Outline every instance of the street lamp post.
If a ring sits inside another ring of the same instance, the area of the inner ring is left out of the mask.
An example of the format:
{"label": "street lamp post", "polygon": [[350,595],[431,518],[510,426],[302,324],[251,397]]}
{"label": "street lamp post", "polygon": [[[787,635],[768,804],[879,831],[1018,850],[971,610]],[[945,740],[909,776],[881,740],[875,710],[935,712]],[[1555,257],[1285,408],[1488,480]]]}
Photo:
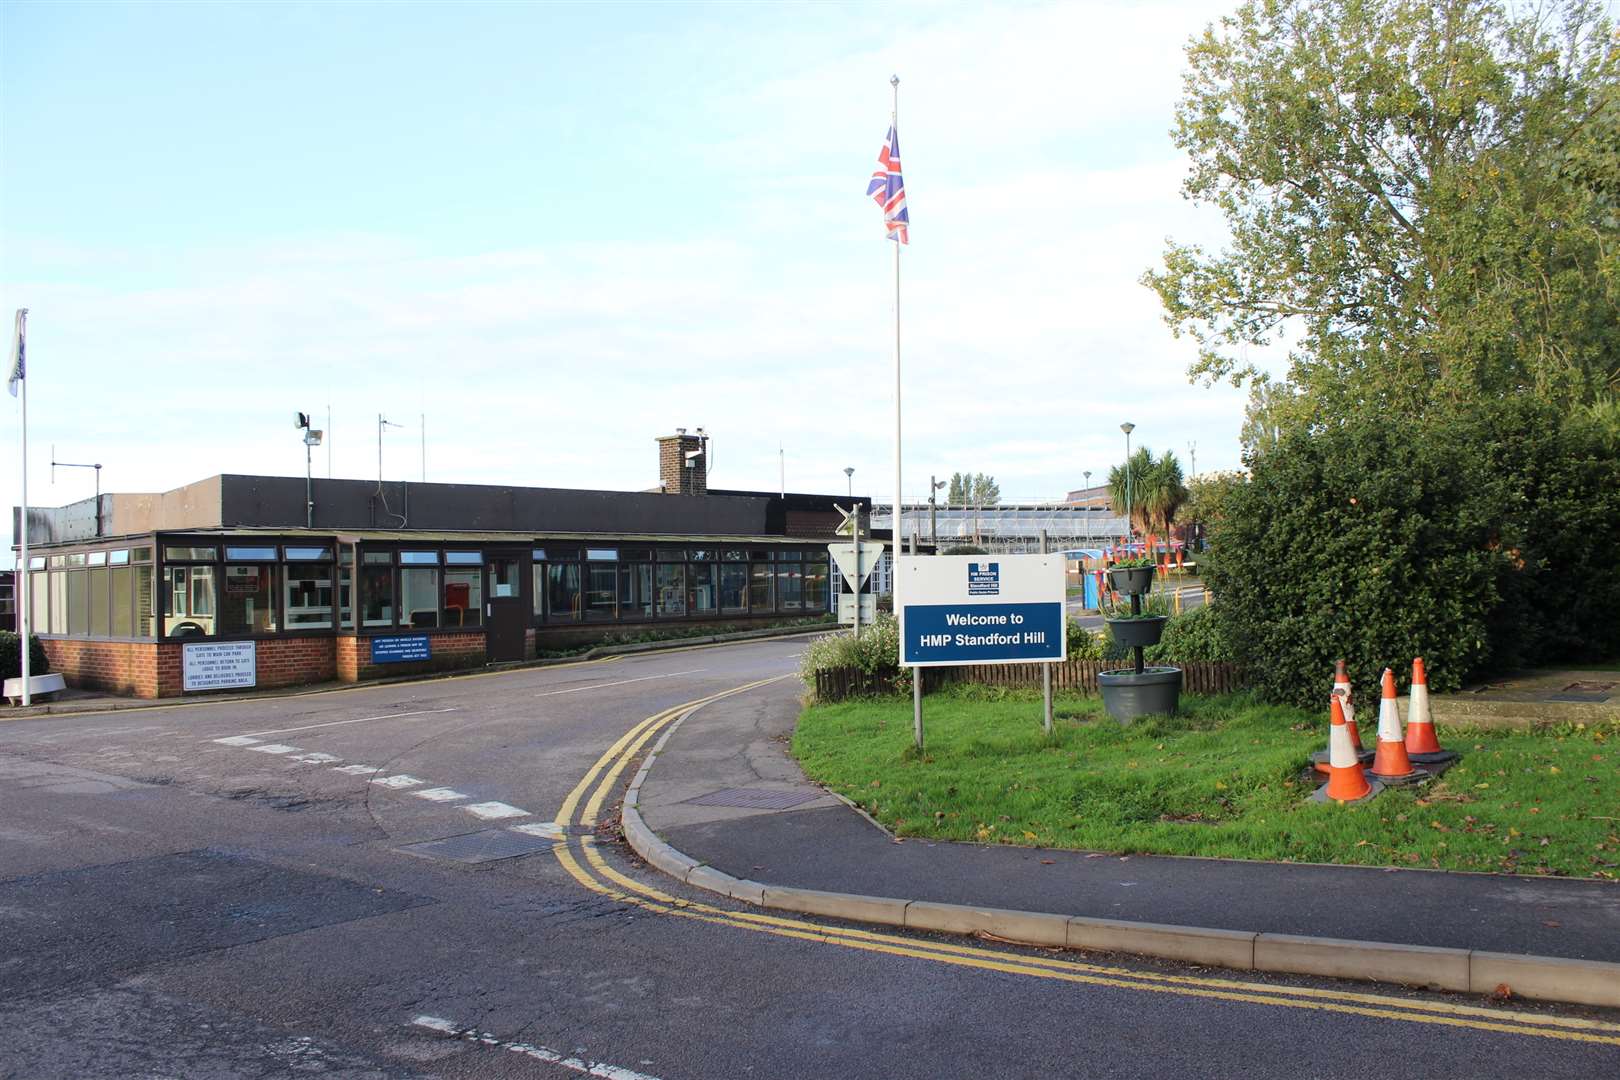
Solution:
{"label": "street lamp post", "polygon": [[847,486],[847,494],[852,498],[852,476],[854,471],[854,467],[845,467],[843,471],[846,476]]}
{"label": "street lamp post", "polygon": [[1133,472],[1131,460],[1130,437],[1135,425],[1130,422],[1121,423],[1120,428],[1125,435],[1126,443],[1125,475],[1126,483],[1126,530],[1127,552],[1132,533],[1132,520],[1134,505]]}
{"label": "street lamp post", "polygon": [[939,481],[931,474],[930,481],[930,491],[929,495],[931,539],[934,549],[934,554],[938,555],[937,526],[937,491],[946,486],[946,481]]}
{"label": "street lamp post", "polygon": [[1091,538],[1091,523],[1089,507],[1089,479],[1092,474],[1092,470],[1084,470],[1083,473],[1087,493],[1086,516],[1086,525],[1087,525],[1086,538],[1089,545]]}

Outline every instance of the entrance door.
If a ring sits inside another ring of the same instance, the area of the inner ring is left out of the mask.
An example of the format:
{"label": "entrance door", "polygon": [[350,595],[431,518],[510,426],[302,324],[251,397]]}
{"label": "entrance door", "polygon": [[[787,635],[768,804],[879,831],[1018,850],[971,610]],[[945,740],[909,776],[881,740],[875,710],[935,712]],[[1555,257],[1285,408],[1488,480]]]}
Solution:
{"label": "entrance door", "polygon": [[532,609],[524,568],[528,563],[521,553],[491,552],[487,562],[487,634],[486,657],[491,662],[525,659],[525,639]]}

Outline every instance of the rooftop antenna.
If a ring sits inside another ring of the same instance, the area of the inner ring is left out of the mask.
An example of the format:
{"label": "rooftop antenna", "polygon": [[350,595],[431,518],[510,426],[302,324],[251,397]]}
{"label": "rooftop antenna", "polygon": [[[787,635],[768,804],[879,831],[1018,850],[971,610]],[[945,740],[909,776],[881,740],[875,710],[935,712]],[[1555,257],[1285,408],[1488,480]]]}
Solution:
{"label": "rooftop antenna", "polygon": [[99,538],[102,534],[101,490],[100,479],[101,463],[87,464],[61,462],[56,460],[54,443],[52,444],[51,459],[51,482],[54,486],[54,472],[57,467],[89,468],[95,470],[95,535]]}
{"label": "rooftop antenna", "polygon": [[327,403],[326,409],[327,413],[326,438],[328,480],[332,478],[333,472],[332,443],[332,412],[330,403]]}
{"label": "rooftop antenna", "polygon": [[381,491],[383,480],[383,435],[385,427],[401,427],[402,425],[386,420],[385,416],[379,412],[378,417],[378,472],[379,492]]}

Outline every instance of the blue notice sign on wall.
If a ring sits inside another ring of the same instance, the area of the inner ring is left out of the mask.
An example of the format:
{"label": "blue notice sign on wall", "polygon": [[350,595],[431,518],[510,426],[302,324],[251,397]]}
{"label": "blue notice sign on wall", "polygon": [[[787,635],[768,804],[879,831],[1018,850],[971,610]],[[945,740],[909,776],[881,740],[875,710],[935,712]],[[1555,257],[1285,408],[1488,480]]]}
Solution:
{"label": "blue notice sign on wall", "polygon": [[906,664],[955,664],[1008,661],[1057,660],[1064,656],[1064,612],[1062,603],[1029,603],[906,605],[901,661]]}
{"label": "blue notice sign on wall", "polygon": [[429,636],[425,634],[379,637],[371,637],[371,662],[376,663],[386,663],[427,660],[431,658],[431,649]]}

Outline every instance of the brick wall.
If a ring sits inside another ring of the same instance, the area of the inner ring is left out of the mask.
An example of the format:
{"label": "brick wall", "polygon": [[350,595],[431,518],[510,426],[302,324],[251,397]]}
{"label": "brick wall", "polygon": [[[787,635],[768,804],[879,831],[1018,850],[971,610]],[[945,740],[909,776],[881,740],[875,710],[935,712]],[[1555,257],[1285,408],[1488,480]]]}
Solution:
{"label": "brick wall", "polygon": [[659,438],[659,478],[666,494],[705,495],[707,491],[706,476],[707,461],[704,456],[696,458],[692,468],[686,468],[686,452],[702,450],[702,440],[694,435],[673,435]]}
{"label": "brick wall", "polygon": [[335,637],[324,636],[265,639],[256,642],[257,687],[268,688],[331,681],[336,678]]}
{"label": "brick wall", "polygon": [[147,698],[159,697],[158,646],[155,642],[128,642],[41,638],[52,672],[61,673],[70,687],[107,690]]}
{"label": "brick wall", "polygon": [[369,638],[338,638],[336,677],[349,682],[381,677],[459,669],[484,665],[486,661],[486,639],[482,631],[429,634],[431,658],[427,661],[372,664]]}

